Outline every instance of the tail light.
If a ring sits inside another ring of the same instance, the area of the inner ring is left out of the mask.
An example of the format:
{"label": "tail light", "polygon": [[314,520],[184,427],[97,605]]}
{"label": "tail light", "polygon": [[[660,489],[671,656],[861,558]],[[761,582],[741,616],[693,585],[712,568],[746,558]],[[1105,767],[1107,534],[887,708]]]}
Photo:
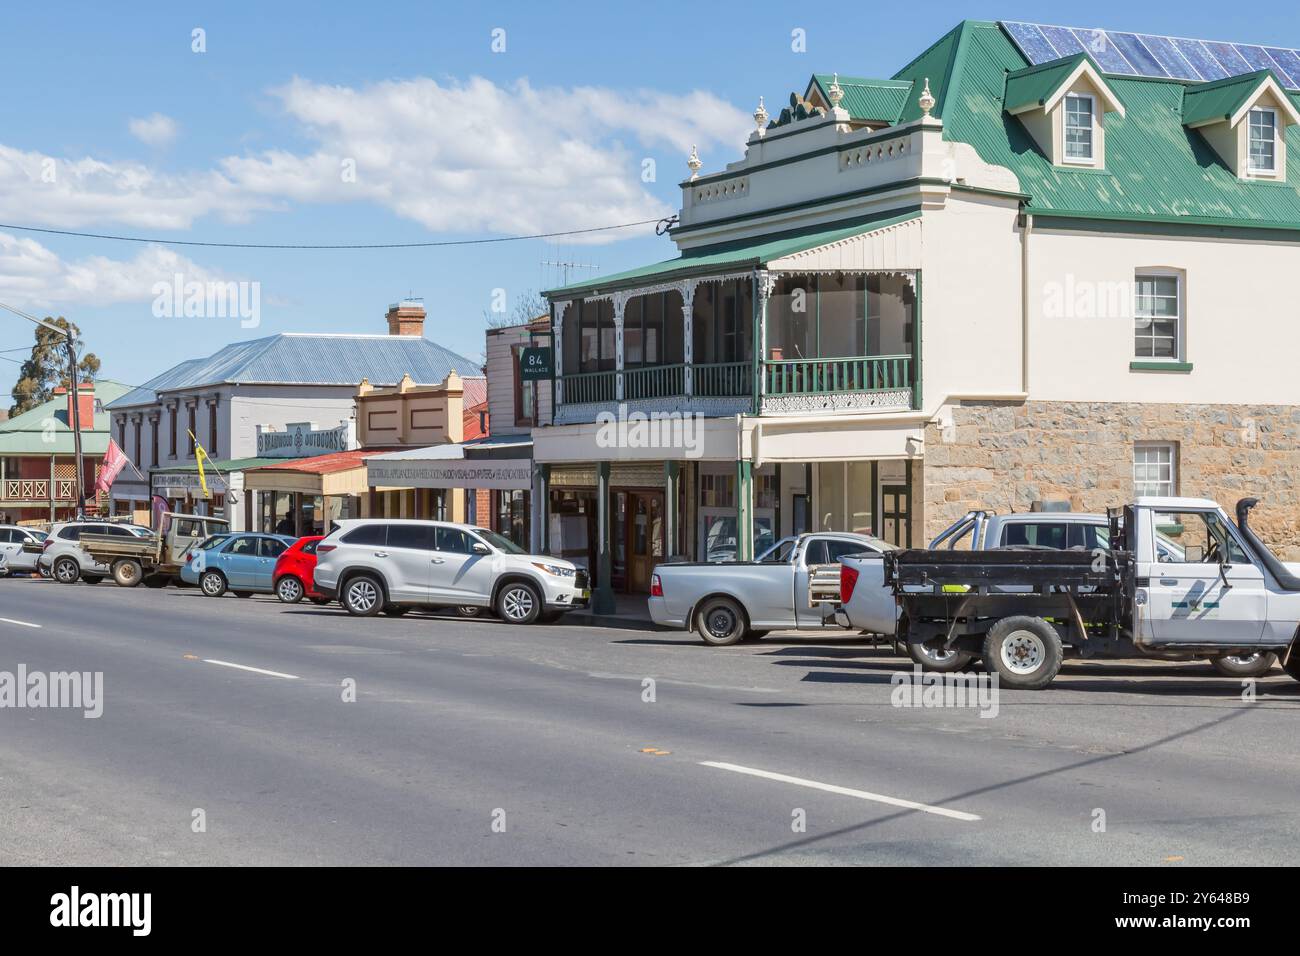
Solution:
{"label": "tail light", "polygon": [[42,544],[42,551],[49,549],[54,543],[52,536],[44,540]]}
{"label": "tail light", "polygon": [[326,544],[322,543],[317,546],[316,553],[319,554],[327,553],[336,549],[337,546],[333,544]]}
{"label": "tail light", "polygon": [[654,573],[651,580],[650,591],[650,597],[663,597],[663,591],[659,575]]}
{"label": "tail light", "polygon": [[840,578],[840,603],[847,604],[851,598],[860,574],[856,569],[841,563]]}

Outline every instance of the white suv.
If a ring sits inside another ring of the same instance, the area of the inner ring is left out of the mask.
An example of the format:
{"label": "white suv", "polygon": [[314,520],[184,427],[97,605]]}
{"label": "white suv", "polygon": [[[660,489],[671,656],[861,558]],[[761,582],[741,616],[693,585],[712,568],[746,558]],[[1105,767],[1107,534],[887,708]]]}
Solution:
{"label": "white suv", "polygon": [[589,594],[586,572],[567,561],[546,556],[531,555],[500,534],[473,526],[434,521],[374,518],[341,520],[318,546],[314,583],[315,590],[341,603],[352,615],[369,616],[381,611],[398,616],[413,607],[490,608],[506,622],[514,624],[555,621],[563,612],[587,605]]}

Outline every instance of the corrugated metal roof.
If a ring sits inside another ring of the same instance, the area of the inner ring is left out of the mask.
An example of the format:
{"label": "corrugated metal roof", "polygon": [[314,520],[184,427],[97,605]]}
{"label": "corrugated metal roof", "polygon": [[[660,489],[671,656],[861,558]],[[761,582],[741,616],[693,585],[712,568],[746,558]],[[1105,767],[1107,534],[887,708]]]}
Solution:
{"label": "corrugated metal roof", "polygon": [[1183,97],[1183,124],[1188,125],[1230,119],[1272,74],[1268,71],[1259,71],[1252,73],[1189,87]]}
{"label": "corrugated metal roof", "polygon": [[[26,455],[72,454],[75,450],[74,436],[67,418],[67,398],[60,395],[0,424],[0,453],[8,455]],[[95,414],[93,430],[82,430],[83,455],[101,455],[106,452],[112,417],[104,410]],[[104,407],[130,391],[130,386],[108,379],[102,379],[94,382],[94,394]]]}
{"label": "corrugated metal roof", "polygon": [[910,80],[892,80],[839,76],[832,74],[814,74],[810,86],[815,84],[826,102],[831,102],[828,92],[833,80],[837,80],[844,94],[839,106],[848,112],[853,119],[877,121],[892,124],[896,123],[910,95],[914,85]]}
{"label": "corrugated metal roof", "polygon": [[647,284],[647,280],[663,280],[680,273],[729,270],[760,265],[772,260],[919,217],[920,213],[917,209],[902,210],[892,210],[833,228],[819,227],[815,229],[763,237],[759,239],[724,243],[693,249],[674,259],[593,280],[588,280],[546,292],[546,295],[563,299],[566,294],[580,291],[587,292]]}
{"label": "corrugated metal roof", "polygon": [[194,359],[178,364],[112,404],[112,408],[154,403],[161,392],[230,383],[259,384],[357,385],[363,378],[378,386],[396,385],[406,373],[419,385],[440,384],[453,369],[464,378],[482,377],[479,362],[453,352],[425,338],[412,336],[283,333],[264,338],[234,343],[205,358]]}
{"label": "corrugated metal roof", "polygon": [[1031,105],[1043,106],[1068,79],[1080,63],[1088,60],[1087,55],[1082,53],[1007,74],[1004,102],[1005,109],[1013,112],[1023,107]]}
{"label": "corrugated metal roof", "polygon": [[[1019,179],[1021,190],[1031,196],[1029,209],[1036,214],[1300,231],[1300,174],[1285,184],[1240,181],[1199,132],[1183,126],[1183,93],[1197,85],[1177,81],[1107,76],[1108,85],[1125,106],[1126,114],[1106,116],[1106,166],[1105,170],[1055,168],[1018,121],[1004,112],[1006,76],[1029,65],[997,23],[965,21],[897,75],[920,83],[928,75],[937,103],[934,112],[944,120],[944,138],[970,143],[986,162],[1010,168]],[[1290,126],[1286,133],[1291,155],[1300,155],[1300,126]],[[907,122],[915,105],[910,103],[902,119]]]}

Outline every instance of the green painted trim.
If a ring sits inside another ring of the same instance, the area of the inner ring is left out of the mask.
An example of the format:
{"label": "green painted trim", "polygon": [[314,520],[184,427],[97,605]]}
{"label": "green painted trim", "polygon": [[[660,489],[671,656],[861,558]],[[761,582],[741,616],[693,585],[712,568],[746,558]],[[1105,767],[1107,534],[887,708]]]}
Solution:
{"label": "green painted trim", "polygon": [[1151,217],[1138,220],[1115,219],[1100,215],[1053,211],[1049,213],[1034,212],[1036,230],[1046,229],[1202,238],[1236,238],[1260,241],[1300,242],[1300,223],[1279,227],[1278,223],[1244,224],[1239,221],[1230,226],[1221,220],[1202,220],[1190,217],[1172,218]]}
{"label": "green painted trim", "polygon": [[754,557],[752,463],[747,459],[738,459],[737,464],[737,481],[736,492],[737,514],[737,551],[736,560],[741,561],[752,561]]}
{"label": "green painted trim", "polygon": [[1189,362],[1151,361],[1130,361],[1129,365],[1130,371],[1188,373],[1193,370],[1193,364]]}

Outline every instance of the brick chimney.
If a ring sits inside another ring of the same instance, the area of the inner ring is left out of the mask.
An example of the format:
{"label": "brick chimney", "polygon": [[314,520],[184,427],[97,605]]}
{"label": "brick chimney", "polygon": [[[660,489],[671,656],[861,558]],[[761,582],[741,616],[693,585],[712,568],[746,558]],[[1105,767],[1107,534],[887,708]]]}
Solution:
{"label": "brick chimney", "polygon": [[422,298],[407,298],[390,306],[386,315],[390,335],[401,335],[422,336],[426,313]]}
{"label": "brick chimney", "polygon": [[[93,431],[95,403],[94,387],[92,382],[78,383],[78,399],[80,407],[80,425],[83,432]],[[64,396],[68,428],[72,429],[74,420],[71,389],[61,385],[54,389],[53,396]]]}

